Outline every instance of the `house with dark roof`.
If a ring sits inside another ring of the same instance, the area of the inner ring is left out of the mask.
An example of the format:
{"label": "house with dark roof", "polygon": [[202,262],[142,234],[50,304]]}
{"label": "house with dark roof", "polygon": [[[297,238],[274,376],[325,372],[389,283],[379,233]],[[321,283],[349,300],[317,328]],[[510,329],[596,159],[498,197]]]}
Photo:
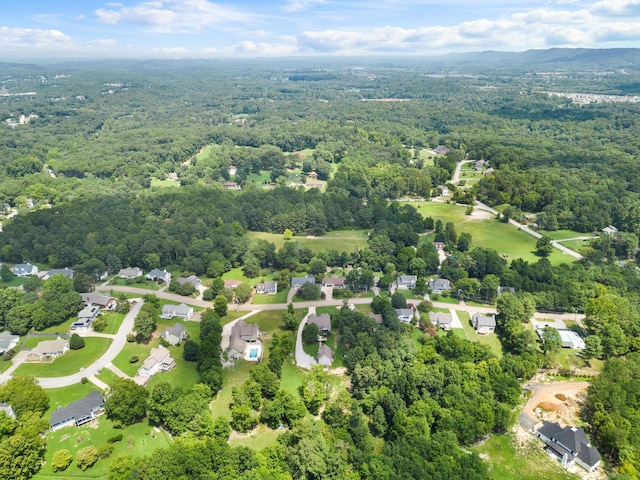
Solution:
{"label": "house with dark roof", "polygon": [[28,277],[34,275],[38,275],[39,271],[38,267],[29,263],[24,263],[22,264],[16,264],[13,271],[14,275],[20,277]]}
{"label": "house with dark roof", "polygon": [[452,317],[451,313],[439,312],[429,312],[428,315],[431,323],[436,326],[446,331],[450,330],[452,327]]}
{"label": "house with dark roof", "polygon": [[333,354],[331,348],[324,344],[318,348],[316,359],[319,364],[326,368],[330,368],[333,362]]}
{"label": "house with dark roof", "polygon": [[262,283],[257,284],[256,289],[256,293],[258,294],[273,295],[277,294],[277,282],[273,281],[267,281]]}
{"label": "house with dark roof", "polygon": [[317,325],[321,336],[328,336],[331,331],[331,318],[328,313],[324,313],[319,315],[314,314],[310,314],[307,319],[307,324],[313,324]]}
{"label": "house with dark roof", "polygon": [[188,321],[193,315],[194,311],[193,307],[191,307],[183,303],[178,305],[168,304],[164,305],[162,309],[161,318],[166,319],[171,319],[175,317],[182,318]]}
{"label": "house with dark roof", "polygon": [[233,326],[231,330],[228,354],[229,358],[236,359],[246,358],[249,360],[260,360],[256,353],[257,358],[247,358],[247,353],[250,345],[254,345],[259,348],[259,352],[261,353],[260,331],[257,325],[253,324],[247,324],[244,320],[240,319]]}
{"label": "house with dark roof", "polygon": [[68,278],[73,278],[75,271],[69,268],[65,268],[63,269],[53,269],[49,270],[45,279],[49,279],[55,275],[60,274],[65,276]]}
{"label": "house with dark roof", "polygon": [[144,277],[148,280],[159,282],[169,283],[171,280],[171,274],[165,270],[161,270],[156,268],[154,268]]}
{"label": "house with dark roof", "polygon": [[553,423],[544,421],[535,433],[537,437],[544,441],[547,446],[547,451],[560,460],[563,466],[568,467],[577,464],[586,470],[592,472],[597,468],[601,461],[601,457],[597,449],[592,446],[582,427],[562,427],[557,423]]}
{"label": "house with dark roof", "polygon": [[178,345],[184,340],[188,338],[186,331],[186,327],[181,323],[177,323],[171,327],[166,329],[162,334],[162,338],[170,344],[168,345],[174,346]]}
{"label": "house with dark roof", "polygon": [[86,305],[77,315],[77,320],[71,324],[71,330],[81,329],[85,329],[90,327],[92,323],[97,317],[100,311],[99,307],[94,305]]}
{"label": "house with dark roof", "polygon": [[472,327],[476,330],[478,334],[487,334],[495,332],[496,325],[495,316],[493,315],[483,315],[479,313],[474,313],[472,316]]}
{"label": "house with dark roof", "polygon": [[449,280],[444,278],[436,278],[428,280],[428,287],[432,293],[442,293],[447,292],[451,290],[451,285]]}
{"label": "house with dark roof", "polygon": [[307,283],[310,283],[315,284],[315,278],[313,275],[309,275],[305,277],[292,277],[291,280],[291,284],[293,288],[298,288]]}
{"label": "house with dark roof", "polygon": [[199,278],[195,275],[191,275],[187,277],[179,277],[177,280],[178,284],[182,285],[187,284],[188,284],[192,285],[195,290],[201,286],[201,282]]}
{"label": "house with dark roof", "polygon": [[417,277],[416,275],[400,275],[397,280],[397,288],[402,289],[412,289],[416,287]]}
{"label": "house with dark roof", "polygon": [[93,420],[104,411],[104,398],[101,392],[97,391],[91,391],[86,397],[71,403],[66,407],[58,409],[51,413],[50,423],[51,429],[55,430],[72,425],[80,426]]}
{"label": "house with dark roof", "polygon": [[411,322],[414,316],[414,311],[410,308],[401,308],[399,309],[395,309],[395,311],[399,321],[403,323],[407,323],[407,324]]}
{"label": "house with dark roof", "polygon": [[97,307],[108,309],[114,309],[117,303],[116,298],[106,295],[101,294],[96,292],[92,292],[88,293],[82,293],[82,300],[85,304],[99,306]]}

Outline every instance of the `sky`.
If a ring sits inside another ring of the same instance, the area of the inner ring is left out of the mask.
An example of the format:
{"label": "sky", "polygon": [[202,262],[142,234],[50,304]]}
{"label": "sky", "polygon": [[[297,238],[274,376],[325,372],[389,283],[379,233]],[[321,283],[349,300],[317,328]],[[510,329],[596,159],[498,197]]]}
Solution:
{"label": "sky", "polygon": [[335,55],[395,55],[430,56],[454,52],[497,51],[519,51],[557,47],[584,47],[591,48],[640,47],[640,0],[365,0],[127,0],[116,2],[97,0],[0,0],[0,60],[22,59],[153,58],[236,58]]}

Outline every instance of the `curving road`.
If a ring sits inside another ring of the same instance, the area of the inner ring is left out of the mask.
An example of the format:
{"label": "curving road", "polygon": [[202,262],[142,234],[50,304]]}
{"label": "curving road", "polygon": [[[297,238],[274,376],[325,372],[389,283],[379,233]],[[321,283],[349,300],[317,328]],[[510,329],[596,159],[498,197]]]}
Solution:
{"label": "curving road", "polygon": [[304,352],[302,340],[302,333],[304,326],[306,326],[309,315],[316,313],[315,307],[309,307],[308,313],[305,317],[301,322],[298,328],[295,349],[295,355],[296,365],[307,370],[311,369],[313,365],[317,363],[315,359],[311,356]]}

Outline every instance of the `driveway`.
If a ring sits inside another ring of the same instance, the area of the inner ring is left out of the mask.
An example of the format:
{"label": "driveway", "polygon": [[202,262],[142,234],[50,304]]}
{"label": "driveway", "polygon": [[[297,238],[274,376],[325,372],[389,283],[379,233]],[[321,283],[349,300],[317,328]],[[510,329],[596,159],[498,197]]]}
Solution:
{"label": "driveway", "polygon": [[307,322],[308,316],[316,313],[315,307],[310,307],[307,315],[301,322],[298,328],[296,342],[295,353],[295,357],[297,366],[305,369],[310,370],[313,365],[317,363],[313,357],[309,355],[304,352],[302,340],[302,331]]}
{"label": "driveway", "polygon": [[456,308],[450,308],[450,312],[452,317],[452,328],[463,329],[463,326],[459,318],[455,309]]}
{"label": "driveway", "polygon": [[224,352],[228,349],[230,343],[230,339],[231,331],[233,327],[239,320],[243,320],[259,312],[259,310],[254,310],[224,325],[222,330],[221,339],[221,351]]}

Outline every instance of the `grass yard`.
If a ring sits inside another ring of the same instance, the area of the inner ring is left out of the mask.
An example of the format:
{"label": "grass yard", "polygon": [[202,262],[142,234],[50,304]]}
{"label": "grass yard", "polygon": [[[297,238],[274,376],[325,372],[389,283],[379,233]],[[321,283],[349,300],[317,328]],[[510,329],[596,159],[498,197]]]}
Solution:
{"label": "grass yard", "polygon": [[[533,263],[540,259],[534,254],[536,241],[534,237],[509,224],[497,221],[493,216],[486,218],[465,215],[466,207],[443,203],[427,202],[410,202],[424,217],[431,217],[435,220],[440,220],[445,224],[453,221],[457,233],[471,233],[473,246],[478,246],[495,249],[501,254],[506,254],[508,262],[514,258],[520,258]],[[552,264],[572,263],[575,259],[555,249],[549,259]]]}
{"label": "grass yard", "polygon": [[370,304],[358,304],[357,303],[356,308],[359,312],[369,315],[368,314],[373,312],[373,311]]}
{"label": "grass yard", "polygon": [[[340,251],[353,252],[356,248],[361,249],[367,246],[368,230],[340,230],[331,232],[319,237],[309,237],[297,236],[289,241],[298,242],[316,252],[329,249],[334,249]],[[275,244],[276,248],[279,249],[284,245],[285,241],[282,234],[275,234],[263,232],[246,232],[246,237],[250,239],[263,239]]]}
{"label": "grass yard", "polygon": [[319,346],[318,342],[311,344],[303,344],[303,351],[314,358],[316,358],[318,352]]}
{"label": "grass yard", "polygon": [[249,285],[255,286],[258,283],[260,283],[260,278],[258,277],[251,279],[245,276],[241,268],[234,268],[223,274],[222,277],[223,280],[235,280],[240,281]]}
{"label": "grass yard", "polygon": [[33,336],[29,335],[26,339],[24,339],[23,343],[19,345],[21,349],[32,349],[38,345],[42,341],[54,340],[58,337],[56,335],[46,336]]}
{"label": "grass yard", "polygon": [[298,387],[302,385],[307,374],[306,372],[295,365],[291,359],[287,359],[283,365],[281,375],[281,389],[289,392],[298,397]]}
{"label": "grass yard", "polygon": [[490,477],[496,480],[536,480],[543,479],[566,480],[576,480],[580,477],[567,473],[558,462],[549,457],[543,448],[543,443],[532,438],[523,445],[517,445],[515,440],[509,435],[493,435],[489,439],[472,449],[488,460]]}
{"label": "grass yard", "polygon": [[70,350],[50,363],[24,363],[16,369],[15,375],[28,375],[38,377],[57,377],[70,375],[78,372],[98,359],[101,355],[105,353],[111,343],[112,339],[96,337],[87,337],[85,340],[85,347],[79,350]]}
{"label": "grass yard", "polygon": [[151,185],[150,183],[151,188],[173,188],[180,187],[181,185],[180,181],[171,180],[167,179],[163,180],[159,180],[158,178],[152,178],[151,181]]}
{"label": "grass yard", "polygon": [[410,300],[420,300],[420,301],[424,299],[424,295],[419,295],[415,294],[412,290],[407,290],[398,288],[395,291],[402,295],[405,299]]}
{"label": "grass yard", "polygon": [[98,374],[96,374],[96,377],[111,387],[121,378],[113,372],[107,368],[102,368]]}
{"label": "grass yard", "polygon": [[62,334],[66,334],[70,329],[72,323],[78,319],[73,317],[61,324],[51,326],[39,332],[39,333],[55,335]]}
{"label": "grass yard", "polygon": [[18,287],[22,285],[23,285],[26,280],[26,278],[22,277],[14,277],[9,281],[8,282],[2,281],[0,282],[0,286],[5,287]]}
{"label": "grass yard", "polygon": [[237,360],[234,366],[229,368],[224,368],[222,374],[222,388],[217,394],[210,404],[210,409],[214,419],[220,416],[230,419],[231,415],[229,405],[232,400],[232,387],[240,385],[249,378],[249,370],[256,363],[243,360]]}
{"label": "grass yard", "polygon": [[[145,360],[149,355],[152,347],[156,347],[159,343],[157,339],[154,339],[148,344],[132,342],[127,342],[122,350],[112,362],[115,366],[123,372],[131,377],[135,376],[139,367],[143,364]],[[138,357],[138,361],[130,364],[129,359],[134,355]]]}
{"label": "grass yard", "polygon": [[[162,430],[153,428],[146,422],[135,424],[125,429],[116,429],[111,421],[103,414],[98,420],[97,429],[87,425],[80,427],[67,427],[47,434],[47,448],[45,454],[45,462],[39,474],[33,478],[41,480],[68,478],[106,478],[111,460],[119,454],[138,456],[148,455],[158,448],[168,447],[171,441],[168,435]],[[91,445],[99,447],[120,433],[124,440],[113,444],[113,452],[110,458],[98,460],[94,466],[83,472],[76,467],[75,461],[63,472],[54,475],[51,468],[53,454],[60,449],[68,449],[74,457],[77,451],[87,446]]]}
{"label": "grass yard", "polygon": [[287,310],[265,310],[255,314],[246,319],[246,323],[258,325],[261,332],[273,333],[278,330],[283,330],[278,328],[283,326],[282,316]]}
{"label": "grass yard", "polygon": [[278,436],[286,430],[273,430],[263,424],[259,424],[257,428],[249,435],[234,436],[230,439],[229,443],[231,447],[243,446],[256,451],[259,451],[266,447],[275,443]]}
{"label": "grass yard", "polygon": [[569,230],[561,230],[551,231],[541,230],[540,233],[548,237],[553,240],[564,240],[572,238],[579,237],[590,236],[590,234]]}
{"label": "grass yard", "polygon": [[140,281],[136,281],[129,279],[123,279],[116,276],[111,280],[110,285],[121,286],[128,286],[137,288],[141,288],[150,290],[155,291],[159,290],[163,285],[159,285],[157,282],[144,279],[144,276]]}
{"label": "grass yard", "polygon": [[491,348],[491,350],[497,358],[502,358],[502,347],[500,341],[495,333],[484,335],[480,335],[475,331],[470,322],[471,317],[468,312],[460,311],[456,311],[461,323],[462,323],[466,338],[472,341],[487,345]]}
{"label": "grass yard", "polygon": [[278,292],[274,295],[254,295],[251,300],[251,304],[281,304],[286,303],[290,287]]}
{"label": "grass yard", "polygon": [[72,402],[83,398],[92,391],[99,391],[100,389],[90,382],[85,384],[79,383],[70,386],[50,389],[46,389],[50,400],[49,409],[45,412],[44,417],[48,419],[51,413],[60,407],[64,407]]}
{"label": "grass yard", "polygon": [[326,313],[333,317],[339,314],[339,308],[335,306],[325,306],[323,307],[316,307],[316,314],[319,315]]}
{"label": "grass yard", "polygon": [[116,334],[121,324],[125,317],[125,314],[114,312],[107,312],[100,317],[106,320],[106,329],[101,333],[110,334]]}
{"label": "grass yard", "polygon": [[585,247],[589,247],[592,241],[592,239],[588,239],[590,240],[577,240],[561,241],[560,243],[564,246],[572,250],[579,252]]}
{"label": "grass yard", "polygon": [[246,183],[254,183],[260,185],[267,184],[271,183],[270,172],[271,171],[261,170],[259,174],[251,174],[247,176]]}

